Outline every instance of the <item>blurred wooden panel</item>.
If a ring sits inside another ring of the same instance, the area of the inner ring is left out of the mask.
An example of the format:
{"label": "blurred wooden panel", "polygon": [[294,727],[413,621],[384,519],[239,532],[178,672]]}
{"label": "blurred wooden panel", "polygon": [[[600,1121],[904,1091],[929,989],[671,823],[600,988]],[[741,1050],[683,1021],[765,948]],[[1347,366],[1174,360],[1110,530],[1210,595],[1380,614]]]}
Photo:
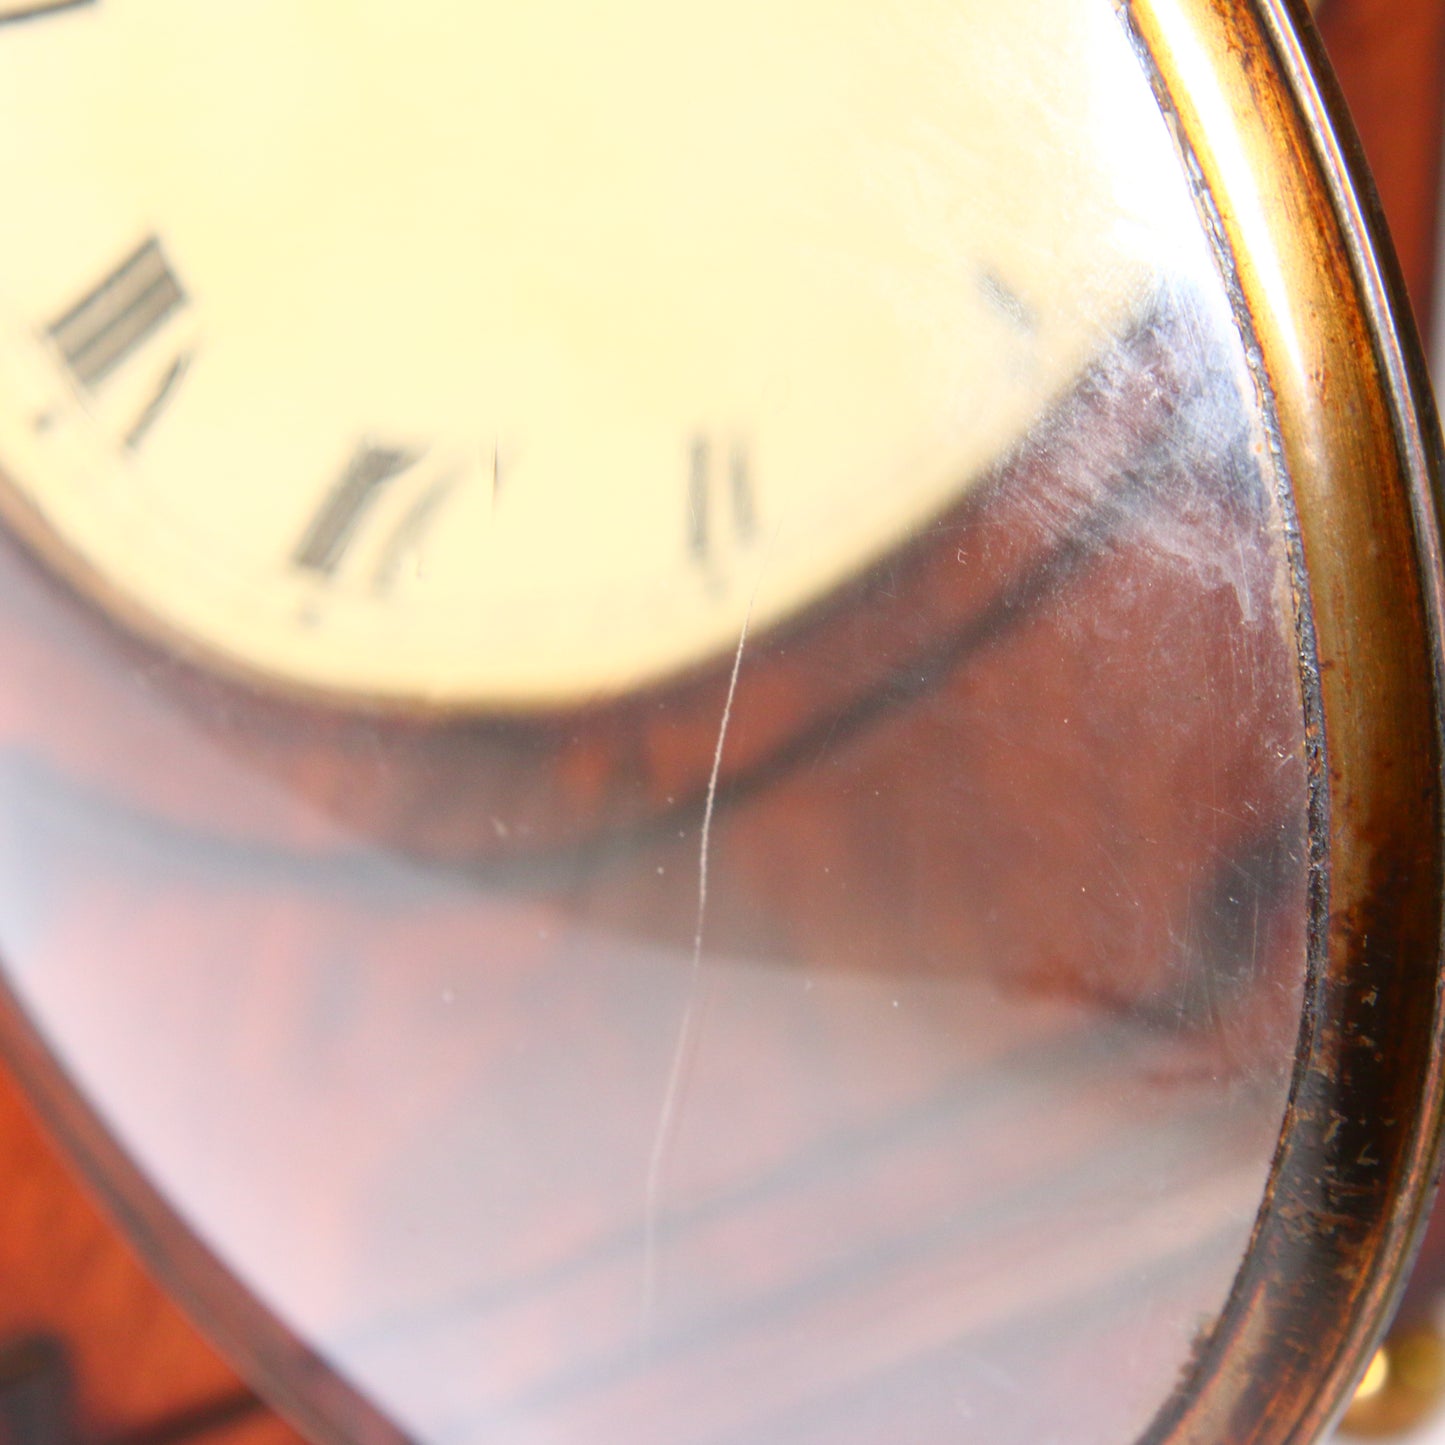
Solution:
{"label": "blurred wooden panel", "polygon": [[107,1445],[133,1442],[203,1440],[248,1445],[294,1445],[301,1437],[253,1401],[240,1382],[160,1290],[56,1154],[8,1073],[0,1073],[0,1357],[14,1363],[0,1381],[0,1445]]}
{"label": "blurred wooden panel", "polygon": [[1440,0],[1321,0],[1316,20],[1369,161],[1422,332],[1428,333],[1435,286],[1438,193],[1441,167],[1442,107],[1442,74],[1445,70],[1445,4]]}

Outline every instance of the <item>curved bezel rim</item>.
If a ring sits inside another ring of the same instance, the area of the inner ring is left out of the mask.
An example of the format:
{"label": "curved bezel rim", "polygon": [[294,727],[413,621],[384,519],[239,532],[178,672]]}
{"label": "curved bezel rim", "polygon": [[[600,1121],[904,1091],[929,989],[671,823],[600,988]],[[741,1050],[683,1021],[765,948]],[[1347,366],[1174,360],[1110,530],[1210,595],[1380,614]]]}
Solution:
{"label": "curved bezel rim", "polygon": [[1294,554],[1307,711],[1312,797],[1311,955],[1304,1014],[1286,1119],[1253,1238],[1226,1307],[1201,1340],[1191,1367],[1144,1437],[1147,1442],[1314,1441],[1344,1405],[1390,1315],[1427,1213],[1439,1160],[1442,1072],[1438,970],[1441,934],[1441,564],[1437,512],[1440,445],[1422,354],[1361,157],[1309,21],[1275,0],[1129,0],[1118,8],[1139,42],[1210,220],[1243,324],[1255,343],[1255,368],[1299,524]]}

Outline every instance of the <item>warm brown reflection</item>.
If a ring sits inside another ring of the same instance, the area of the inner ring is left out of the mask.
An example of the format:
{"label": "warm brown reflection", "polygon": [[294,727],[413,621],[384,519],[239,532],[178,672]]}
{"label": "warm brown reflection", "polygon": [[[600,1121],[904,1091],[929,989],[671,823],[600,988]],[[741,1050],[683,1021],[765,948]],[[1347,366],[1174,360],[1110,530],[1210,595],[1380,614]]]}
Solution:
{"label": "warm brown reflection", "polygon": [[[477,533],[438,522],[444,603],[483,608],[439,626],[417,561],[415,596],[342,575],[339,543],[412,454],[371,439],[319,511],[274,458],[316,460],[358,401],[429,417],[434,378],[473,426],[465,347],[412,364],[415,296],[503,373],[541,325],[502,271],[572,275],[572,223],[496,250],[489,285],[512,328],[494,335],[451,311],[477,247],[447,226],[368,234],[329,279],[348,304],[386,268],[366,246],[439,233],[446,241],[416,290],[378,285],[397,323],[373,356],[338,324],[302,338],[334,366],[297,362],[283,386],[257,299],[280,294],[281,264],[258,271],[188,186],[165,244],[148,239],[65,310],[59,257],[26,237],[35,280],[14,371],[40,400],[7,413],[8,516],[21,534],[0,540],[0,952],[7,986],[53,1058],[31,1081],[64,1106],[63,1072],[127,1154],[102,1180],[189,1302],[260,1377],[340,1440],[390,1427],[428,1445],[858,1445],[880,1440],[1118,1445],[1155,1418],[1209,1338],[1244,1255],[1279,1138],[1304,1000],[1310,838],[1301,660],[1310,636],[1299,602],[1285,479],[1232,300],[1180,158],[1112,7],[926,8],[889,34],[908,65],[873,74],[889,146],[858,142],[886,176],[841,161],[830,126],[774,93],[849,200],[798,206],[804,249],[734,145],[736,105],[688,111],[717,173],[694,174],[691,139],[679,149],[691,196],[725,178],[743,245],[705,209],[682,217],[636,146],[614,146],[648,203],[606,218],[579,315],[595,316],[503,419],[545,439],[525,524],[492,522],[501,451],[467,446],[471,517],[511,568],[499,593],[474,560]],[[701,461],[670,491],[691,392],[786,361],[753,421],[813,470],[782,469],[767,504],[792,517],[774,578],[761,530],[724,577],[698,522],[720,509]],[[683,250],[665,248],[669,285],[709,318],[701,344],[625,350],[656,273],[628,238],[683,220],[706,236],[697,293]],[[855,341],[876,334],[828,299],[797,317],[792,276],[816,271],[815,249],[854,296],[855,255],[830,237],[875,237],[861,315],[907,324],[895,364],[872,354],[886,387],[851,364],[835,323]],[[183,374],[168,327],[191,296],[170,269],[185,249],[221,306],[207,344],[227,363]],[[319,253],[350,211],[309,211],[314,165],[252,169]],[[807,11],[839,53],[819,112],[851,125],[872,18],[860,40]],[[636,426],[597,401],[591,430],[552,417],[553,381],[627,380]],[[380,126],[354,77],[386,52],[392,7],[372,7],[371,44],[338,61],[338,89]],[[258,483],[228,510],[193,482],[213,454]],[[61,149],[73,194],[86,196],[91,122],[73,110]],[[54,72],[25,71],[47,106],[75,79],[56,33],[35,32]],[[708,12],[745,94],[759,33]],[[568,570],[550,521],[570,498],[611,529],[573,528]],[[1038,69],[1043,38],[1068,16],[1036,96],[987,56]],[[989,142],[988,115],[1027,163],[1026,206],[1000,182],[1015,152]],[[208,121],[239,146],[257,130],[234,94]],[[1003,98],[961,85],[936,48],[940,33]],[[410,177],[432,114],[408,115],[397,174]],[[576,198],[529,182],[517,196],[570,217]],[[470,217],[452,149],[431,178]],[[508,661],[469,672],[468,638],[506,646]],[[614,78],[577,54],[599,114]],[[475,99],[460,46],[438,70]],[[273,407],[274,447],[249,434],[255,406]],[[589,638],[621,639],[626,667],[592,656]],[[674,11],[650,2],[627,13],[640,33]],[[532,652],[560,628],[544,688]],[[874,475],[870,407],[892,470]],[[407,32],[413,70],[428,64],[426,31]],[[205,51],[230,81],[251,78],[216,46]],[[491,133],[446,132],[469,157]],[[661,74],[640,50],[627,63],[650,85]],[[1032,280],[1010,291],[992,254]]]}
{"label": "warm brown reflection", "polygon": [[[687,798],[636,811],[655,780],[647,759],[601,776],[596,826],[578,847],[533,838],[486,804],[484,766],[470,798],[475,848],[420,834],[403,806],[426,749],[387,751],[397,723],[355,722],[315,772],[306,716],[213,686],[97,625],[15,553],[6,554],[3,940],[19,995],[157,1187],[247,1287],[419,1440],[846,1441],[947,1439],[1120,1441],[1145,1426],[1223,1301],[1261,1196],[1293,1055],[1304,955],[1305,806],[1301,706],[1275,487],[1252,424],[1239,419],[1243,369],[1211,303],[1175,298],[971,502],[918,542],[910,560],[786,634],[758,637],[738,677],[709,844],[702,954],[697,954],[701,814]],[[780,732],[789,654],[803,646],[822,675],[866,635],[869,649],[821,714]],[[719,674],[694,685],[717,703],[729,680]],[[531,778],[567,780],[544,751]]]}

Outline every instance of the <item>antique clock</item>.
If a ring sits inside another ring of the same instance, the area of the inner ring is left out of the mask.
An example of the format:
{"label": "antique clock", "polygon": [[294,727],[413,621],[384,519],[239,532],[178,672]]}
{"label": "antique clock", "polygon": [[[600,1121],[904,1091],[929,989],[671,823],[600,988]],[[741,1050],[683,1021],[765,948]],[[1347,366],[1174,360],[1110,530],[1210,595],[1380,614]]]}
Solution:
{"label": "antique clock", "polygon": [[605,1445],[1310,1441],[1327,1429],[1371,1356],[1426,1212],[1440,1127],[1440,614],[1435,433],[1412,337],[1297,23],[1279,0],[916,0],[868,5],[262,0],[228,8],[169,0],[0,4],[0,1043],[38,1110],[165,1284],[266,1398],[315,1440]]}

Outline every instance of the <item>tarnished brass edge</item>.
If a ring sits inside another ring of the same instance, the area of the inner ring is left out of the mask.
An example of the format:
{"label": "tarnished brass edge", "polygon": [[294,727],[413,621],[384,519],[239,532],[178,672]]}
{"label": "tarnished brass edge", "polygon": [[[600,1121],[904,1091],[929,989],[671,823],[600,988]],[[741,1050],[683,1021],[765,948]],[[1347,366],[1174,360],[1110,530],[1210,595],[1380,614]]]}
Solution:
{"label": "tarnished brass edge", "polygon": [[1121,14],[1147,48],[1184,150],[1212,200],[1272,404],[1282,460],[1296,503],[1316,640],[1324,734],[1329,902],[1288,1116],[1252,1246],[1226,1308],[1146,1440],[1178,1442],[1304,1442],[1317,1438],[1344,1403],[1377,1338],[1413,1247],[1434,1177],[1440,1127],[1441,743],[1439,730],[1441,573],[1434,495],[1439,446],[1414,411],[1428,395],[1401,288],[1372,260],[1371,245],[1388,246],[1352,186],[1347,127],[1329,115],[1281,0],[1117,0]]}
{"label": "tarnished brass edge", "polygon": [[[1319,144],[1317,154],[1334,198],[1374,339],[1376,361],[1389,379],[1388,398],[1394,411],[1396,438],[1412,509],[1421,588],[1430,644],[1438,776],[1445,780],[1445,549],[1442,544],[1445,455],[1439,413],[1407,289],[1358,137],[1346,121],[1347,106],[1312,26],[1291,27],[1286,0],[1269,0],[1264,17],[1276,47],[1294,76],[1299,100]],[[1375,1273],[1371,1336],[1361,1339],[1352,1369],[1341,1383],[1332,1420],[1344,1412],[1383,1332],[1390,1323],[1438,1194],[1445,1153],[1445,842],[1445,783],[1439,783],[1436,799],[1439,883],[1436,949],[1418,962],[1434,974],[1435,1041],[1428,1074],[1422,1081],[1427,1114],[1417,1137],[1416,1189],[1398,1202],[1394,1250]]]}

